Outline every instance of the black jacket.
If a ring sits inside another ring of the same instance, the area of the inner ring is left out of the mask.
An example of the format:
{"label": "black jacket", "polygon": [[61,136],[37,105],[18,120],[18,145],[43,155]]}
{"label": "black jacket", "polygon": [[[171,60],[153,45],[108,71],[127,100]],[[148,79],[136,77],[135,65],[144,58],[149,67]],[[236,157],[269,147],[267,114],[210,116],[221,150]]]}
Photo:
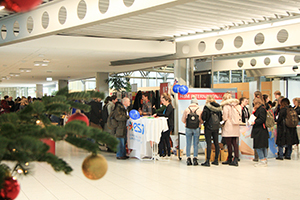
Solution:
{"label": "black jacket", "polygon": [[119,138],[125,138],[127,135],[127,130],[126,123],[128,118],[129,120],[128,111],[129,110],[126,110],[122,103],[118,102],[115,104],[114,115],[114,116],[118,123],[118,126],[116,128],[116,137]]}
{"label": "black jacket", "polygon": [[102,119],[102,102],[97,102],[93,100],[88,104],[91,106],[91,110],[89,114],[90,120],[92,122],[96,124],[100,124],[100,123]]}
{"label": "black jacket", "polygon": [[142,103],[141,102],[142,96],[142,92],[140,91],[139,90],[135,98],[134,103],[132,108],[136,110],[140,110],[138,109],[142,108]]}
{"label": "black jacket", "polygon": [[170,104],[166,107],[165,114],[163,113],[157,113],[157,116],[169,118],[167,119],[168,125],[168,127],[170,131],[173,131],[174,129],[174,109],[172,105]]}
{"label": "black jacket", "polygon": [[249,119],[250,115],[248,108],[245,106],[243,107],[242,108],[242,122],[245,123],[246,123],[246,119]]}
{"label": "black jacket", "polygon": [[285,121],[287,113],[287,108],[289,107],[283,107],[285,108],[281,108],[278,113],[277,126],[277,134],[276,143],[278,146],[289,145],[299,144],[299,141],[296,128],[292,128],[285,126]]}
{"label": "black jacket", "polygon": [[299,122],[300,120],[300,109],[299,105],[296,109],[294,106],[294,108],[298,116]]}
{"label": "black jacket", "polygon": [[256,117],[255,122],[255,123],[253,126],[251,134],[251,138],[253,138],[254,139],[253,144],[253,148],[268,148],[269,145],[268,144],[269,133],[267,128],[265,124],[266,122],[267,112],[263,105],[262,105],[255,111],[254,116]]}
{"label": "black jacket", "polygon": [[208,126],[209,128],[209,120],[211,116],[211,111],[217,113],[217,114],[219,117],[220,121],[222,121],[222,108],[219,104],[215,102],[210,102],[212,103],[207,103],[204,107],[202,114],[202,116],[201,117],[204,122],[205,129],[207,129]]}

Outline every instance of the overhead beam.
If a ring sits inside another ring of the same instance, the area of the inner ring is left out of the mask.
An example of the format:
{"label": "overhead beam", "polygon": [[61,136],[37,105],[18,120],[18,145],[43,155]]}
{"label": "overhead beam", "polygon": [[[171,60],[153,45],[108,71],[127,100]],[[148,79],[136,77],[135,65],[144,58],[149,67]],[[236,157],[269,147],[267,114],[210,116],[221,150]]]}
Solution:
{"label": "overhead beam", "polygon": [[109,1],[109,5],[106,12],[101,13],[99,7],[99,0],[82,0],[80,1],[68,0],[56,1],[41,6],[36,9],[29,12],[12,15],[0,21],[0,28],[2,28],[0,40],[0,46],[6,45],[19,42],[52,35],[66,31],[95,25],[101,23],[105,23],[119,19],[125,18],[147,12],[161,9],[175,5],[187,3],[195,0],[153,0],[149,1],[141,0],[135,0],[133,4],[129,6],[125,5],[123,0],[117,0]]}

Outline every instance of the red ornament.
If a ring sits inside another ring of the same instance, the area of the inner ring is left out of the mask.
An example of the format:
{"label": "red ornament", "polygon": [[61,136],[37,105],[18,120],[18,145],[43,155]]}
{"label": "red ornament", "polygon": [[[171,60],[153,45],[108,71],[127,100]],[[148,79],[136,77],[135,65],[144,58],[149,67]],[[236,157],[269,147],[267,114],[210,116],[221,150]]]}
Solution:
{"label": "red ornament", "polygon": [[41,4],[42,0],[2,0],[1,5],[5,7],[8,10],[16,12],[26,12],[33,9],[40,4]]}
{"label": "red ornament", "polygon": [[89,126],[89,120],[87,116],[81,113],[73,113],[75,114],[71,115],[66,123],[70,122],[74,120],[79,120],[84,122],[88,125],[86,126]]}
{"label": "red ornament", "polygon": [[15,199],[18,195],[20,191],[20,186],[17,180],[15,180],[11,177],[5,179],[4,188],[2,189],[1,190],[0,194],[2,198],[7,199]]}

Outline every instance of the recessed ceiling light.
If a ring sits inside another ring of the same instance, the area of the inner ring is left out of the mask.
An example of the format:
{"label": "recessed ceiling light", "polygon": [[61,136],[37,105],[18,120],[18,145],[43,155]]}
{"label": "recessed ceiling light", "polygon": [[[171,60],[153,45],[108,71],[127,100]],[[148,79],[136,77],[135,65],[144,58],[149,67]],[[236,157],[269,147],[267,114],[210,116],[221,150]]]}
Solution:
{"label": "recessed ceiling light", "polygon": [[13,76],[17,77],[20,76],[20,73],[11,73],[8,75]]}
{"label": "recessed ceiling light", "polygon": [[47,76],[46,81],[52,81],[52,77],[48,77]]}
{"label": "recessed ceiling light", "polygon": [[2,76],[1,80],[2,79],[4,80],[8,78],[6,76]]}

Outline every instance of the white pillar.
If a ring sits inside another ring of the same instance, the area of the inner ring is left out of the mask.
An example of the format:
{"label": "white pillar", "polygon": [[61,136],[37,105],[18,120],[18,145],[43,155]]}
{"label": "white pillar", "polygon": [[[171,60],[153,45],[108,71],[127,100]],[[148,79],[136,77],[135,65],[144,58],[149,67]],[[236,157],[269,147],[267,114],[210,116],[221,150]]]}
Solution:
{"label": "white pillar", "polygon": [[68,87],[68,82],[69,84],[68,80],[59,80],[58,83],[58,89],[60,90],[65,87]]}
{"label": "white pillar", "polygon": [[43,84],[36,84],[36,98],[42,98],[43,96]]}
{"label": "white pillar", "polygon": [[97,72],[96,75],[96,90],[104,93],[105,95],[105,97],[109,95],[109,86],[107,82],[106,84],[106,81],[109,77],[109,73]]}

